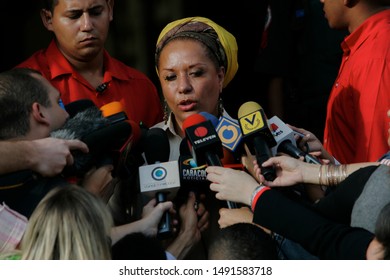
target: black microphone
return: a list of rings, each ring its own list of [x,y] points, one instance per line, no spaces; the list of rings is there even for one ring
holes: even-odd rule
[[[223,152],[221,140],[219,138],[211,121],[208,120],[203,116],[199,114],[193,114],[185,119],[183,123],[183,131],[185,131],[186,136],[188,140],[190,150],[197,165],[202,165],[206,164],[210,166],[223,166],[223,165],[220,159],[223,157]],[[227,201],[228,208],[238,208],[235,202]]]
[[[271,148],[275,146],[276,142],[269,127],[267,118],[262,108],[257,102],[249,101],[240,106],[238,113],[239,122],[244,142],[246,143],[251,152],[255,154],[258,165],[261,167],[261,172],[267,181],[273,181],[276,177],[276,173],[273,166],[267,167],[262,167],[261,165],[272,156]]]
[[[111,124],[110,120],[104,117],[99,109],[94,105],[90,106],[91,102],[84,100],[71,105],[69,103],[67,108],[71,108],[73,117],[68,119],[64,126],[52,132],[50,136],[55,138],[71,140],[76,139],[80,140],[87,144],[90,153],[83,153],[76,150],[71,152],[74,158],[74,165],[65,167],[63,172],[65,176],[82,176],[95,165],[113,163],[113,152],[124,146],[129,140],[132,134],[132,127],[130,123],[126,121]],[[81,110],[77,113],[76,107],[80,106]]]
[[[223,166],[220,159],[223,155],[222,145],[220,140],[218,136],[212,123],[203,116],[199,114],[193,114],[184,120],[182,128],[186,135],[192,155],[198,166],[206,164],[213,166]]]
[[[210,122],[212,123],[213,125],[215,129],[218,125],[219,121],[217,117],[212,114],[202,111],[204,112],[199,112],[199,114],[206,118],[206,120],[212,121]]]
[[[180,145],[179,167],[181,186],[190,185],[196,185],[199,183],[206,183],[207,187],[210,182],[207,179],[207,175],[205,170],[207,165],[198,166],[192,156],[189,150],[187,141],[184,137]]]
[[[87,109],[92,107],[96,107],[96,106],[92,100],[88,99],[81,99],[71,102],[64,106],[65,108],[65,109],[69,115],[69,118],[72,118],[77,114]]]
[[[205,170],[207,165],[198,166],[192,156],[188,146],[187,139],[183,138],[180,144],[180,154],[178,162],[179,166],[180,184],[180,188],[177,194],[176,199],[176,205],[180,205],[186,202],[190,191],[194,192],[197,200],[201,199],[200,198],[200,193],[205,193],[209,191],[209,187],[210,181],[207,180],[207,174]]]
[[[147,163],[150,164],[169,161],[170,150],[170,146],[168,137],[166,133],[163,129],[159,128],[150,128],[146,133],[144,140],[144,153]]]
[[[303,151],[297,147],[295,138],[294,137],[294,131],[284,123],[281,119],[274,115],[269,121],[269,125],[271,129],[275,139],[278,144],[272,148],[273,155],[276,155],[278,153],[284,153],[298,159],[298,158],[302,157],[305,162],[316,164],[321,164],[320,160],[314,156]]]
[[[140,181],[140,189],[142,193],[144,193],[155,196],[157,203],[159,203],[167,201],[169,195],[173,195],[180,186],[180,181],[178,163],[177,161],[169,161],[170,147],[168,136],[164,130],[160,128],[150,128],[147,132],[144,142],[144,154],[148,165],[139,167]],[[168,211],[164,213],[158,227],[158,236],[161,240],[172,236],[173,231],[170,213]]]

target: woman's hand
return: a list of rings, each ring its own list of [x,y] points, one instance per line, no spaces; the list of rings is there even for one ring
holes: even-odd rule
[[[273,166],[275,167],[277,176],[274,181],[267,181],[261,173],[261,167],[258,166],[257,162],[254,162],[255,169],[256,175],[261,182],[266,185],[270,187],[277,187],[290,186],[294,185],[298,183],[318,183],[317,179],[319,170],[319,165],[307,163],[297,159],[287,156],[277,156],[269,159],[263,163],[263,167]]]
[[[294,126],[287,124],[291,129],[300,133],[304,135],[303,137],[299,136],[296,136],[296,140],[299,148],[303,151],[307,153],[309,153],[318,157],[322,159],[330,161],[331,163],[335,163],[334,157],[324,148],[322,143],[313,133],[302,128],[298,128]]]
[[[158,231],[158,225],[163,215],[167,211],[169,211],[171,215],[174,215],[176,212],[173,207],[173,203],[171,201],[161,202],[156,205],[156,199],[151,199],[143,208],[142,217],[139,221],[142,225],[139,231],[143,233],[148,236],[156,236]],[[173,220],[174,224],[177,224],[177,220]]]
[[[212,182],[210,185],[210,189],[216,192],[216,199],[237,202],[249,205],[251,197],[253,191],[259,184],[251,175],[243,171],[236,170],[217,166],[208,166],[206,169],[207,175],[207,179]]]
[[[171,243],[166,250],[179,259],[183,259],[188,253],[195,244],[199,242],[201,238],[201,234],[204,230],[208,228],[209,220],[209,214],[202,202],[197,202],[195,194],[191,191],[188,196],[187,202],[180,206],[179,213],[181,223],[179,232],[177,236]]]

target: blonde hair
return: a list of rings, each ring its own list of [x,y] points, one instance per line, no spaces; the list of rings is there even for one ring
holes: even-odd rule
[[[81,187],[74,185],[63,187],[58,187],[49,192],[38,205],[34,211],[30,219],[21,245],[22,255],[22,259],[54,260],[86,260],[111,259],[111,247],[109,235],[113,223],[111,214],[101,200]]]

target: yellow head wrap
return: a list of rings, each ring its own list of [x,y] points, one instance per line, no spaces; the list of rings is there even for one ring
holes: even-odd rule
[[[233,79],[238,69],[238,63],[237,59],[238,49],[237,43],[235,37],[225,29],[208,18],[200,17],[188,17],[171,22],[162,30],[158,38],[156,46],[156,70],[159,75],[157,65],[161,49],[173,38],[184,36],[191,37],[202,42],[212,50],[221,65],[225,67],[225,77],[223,87],[226,87],[229,82]],[[210,33],[210,27],[214,32]],[[220,45],[222,48],[215,47]],[[215,31],[217,37],[213,34]],[[197,23],[203,23],[201,24],[195,24]]]

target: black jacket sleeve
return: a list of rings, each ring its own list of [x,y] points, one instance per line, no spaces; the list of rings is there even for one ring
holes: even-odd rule
[[[367,247],[374,237],[372,233],[360,228],[354,228],[347,225],[334,222],[326,218],[307,206],[298,202],[293,201],[286,197],[277,190],[272,189],[264,192],[257,201],[254,211],[254,215],[253,222],[264,227],[302,245],[306,250],[322,259],[345,259],[349,260],[358,259],[365,259]]]
[[[369,167],[362,168],[349,175],[348,177],[323,198],[313,205],[316,210],[324,216],[336,222],[347,224],[351,224],[351,216],[352,210],[356,200],[358,199],[364,188],[367,182],[370,177],[379,166],[367,166]]]

